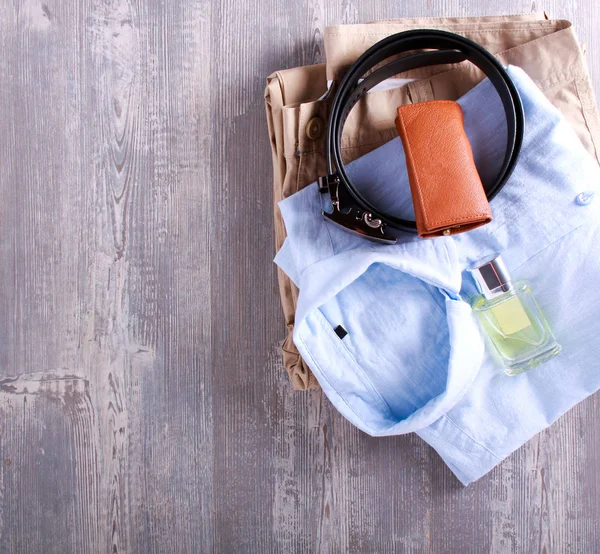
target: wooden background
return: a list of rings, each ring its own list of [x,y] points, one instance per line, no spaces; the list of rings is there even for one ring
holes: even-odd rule
[[[600,551],[600,448],[600,397],[589,398],[471,487],[462,487],[433,451],[415,435],[373,440],[340,418],[320,392],[293,393],[281,366],[278,348],[284,334],[272,256],[271,160],[262,97],[266,74],[277,69],[322,61],[324,26],[403,16],[478,15],[546,10],[551,16],[571,19],[585,45],[597,95],[600,90],[600,14],[593,0],[487,2],[483,0],[312,0],[307,2],[178,0],[0,0],[0,553],[374,552],[462,553],[594,553]]]

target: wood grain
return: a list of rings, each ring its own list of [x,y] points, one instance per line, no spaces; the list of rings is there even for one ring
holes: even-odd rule
[[[431,449],[415,435],[373,440],[341,418],[320,392],[293,393],[281,366],[278,348],[284,334],[272,257],[271,165],[262,98],[264,79],[272,70],[322,61],[324,26],[400,17],[513,13],[541,10],[573,21],[585,46],[596,93],[600,90],[600,41],[596,36],[600,15],[591,0],[543,3],[511,0],[493,5],[481,0],[384,1],[318,0],[305,3],[174,0],[168,2],[132,0],[10,0],[0,4],[0,444],[0,553],[241,552],[588,553],[600,550],[600,437],[598,395],[582,403],[471,487],[463,488]]]

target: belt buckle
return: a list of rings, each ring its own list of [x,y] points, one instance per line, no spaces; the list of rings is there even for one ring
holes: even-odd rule
[[[396,237],[390,234],[385,231],[385,224],[381,219],[373,217],[372,213],[352,206],[344,211],[340,205],[340,201],[339,188],[341,184],[339,177],[334,174],[318,178],[319,192],[329,191],[330,196],[333,209],[331,213],[323,211],[322,213],[325,218],[343,229],[352,232],[370,240],[387,244],[395,244],[397,241]]]

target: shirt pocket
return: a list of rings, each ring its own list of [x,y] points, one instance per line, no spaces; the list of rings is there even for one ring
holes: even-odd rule
[[[368,433],[379,436],[411,432],[432,423],[454,405],[469,387],[479,368],[483,354],[483,345],[469,306],[457,298],[460,274],[452,242],[441,239],[380,248],[371,248],[339,254],[308,267],[302,275],[300,288],[303,292],[302,307],[298,314],[294,340],[317,376],[325,392],[343,414]]]

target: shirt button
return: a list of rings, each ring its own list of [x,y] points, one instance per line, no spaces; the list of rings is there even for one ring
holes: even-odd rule
[[[305,131],[308,138],[312,140],[316,140],[321,137],[325,126],[323,121],[320,117],[316,116],[310,119],[307,124]]]
[[[591,191],[586,191],[588,192],[583,192],[577,195],[575,199],[576,203],[581,206],[585,206],[591,203],[595,194],[595,192]]]

